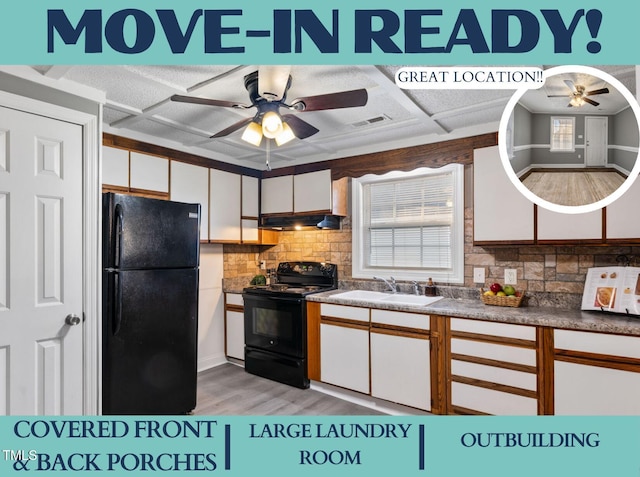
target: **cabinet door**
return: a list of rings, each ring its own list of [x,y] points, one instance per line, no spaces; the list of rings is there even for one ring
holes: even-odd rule
[[[165,158],[134,152],[130,152],[130,188],[135,189],[146,190],[167,193],[169,192],[169,160]]]
[[[431,404],[430,371],[430,353],[429,340],[424,338],[414,338],[377,332],[372,329],[370,338],[371,354],[371,395],[383,399],[425,410],[430,410]]]
[[[524,197],[512,183],[503,168],[497,146],[475,150],[473,167],[474,177],[474,242],[498,242],[502,241],[529,242],[534,241],[534,232],[533,205],[528,199]]]
[[[570,214],[558,213],[550,211],[539,206],[537,210],[538,232],[537,240],[596,240],[602,238],[602,211],[598,210],[591,212],[579,214]]]
[[[556,361],[554,366],[555,380],[554,386],[555,402],[555,415],[640,415],[640,372],[635,372],[567,362]]]
[[[640,202],[640,179],[636,179],[629,190],[606,208],[606,229],[607,239],[615,239],[640,238],[640,221],[636,220],[630,220],[631,211],[635,210]]]
[[[171,200],[181,202],[201,204],[201,213],[200,236],[201,240],[208,240],[209,236],[209,169],[204,167],[184,163],[175,161],[171,161]]]
[[[331,170],[323,170],[314,172],[295,175],[293,178],[294,204],[294,212],[326,211],[329,212],[332,210],[332,193]]]
[[[241,176],[237,174],[227,172],[215,169],[210,169],[210,200],[209,209],[210,213],[209,238],[212,241],[233,242],[239,243],[241,239]]]
[[[227,310],[225,315],[226,349],[226,356],[237,359],[244,360],[244,316],[243,312]]]
[[[261,185],[261,214],[285,213],[293,211],[293,175],[277,177],[263,179]]]
[[[257,219],[246,219],[242,218],[241,224],[242,230],[241,229],[242,238],[242,243],[259,243],[260,236],[259,232],[258,221]]]
[[[321,380],[327,383],[368,394],[369,390],[369,330],[323,323],[320,324],[321,352]]]
[[[128,188],[129,186],[129,151],[121,149],[103,146],[102,151],[102,181],[103,185],[107,185]]]
[[[259,215],[259,178],[248,176],[242,176],[242,216],[245,217],[257,218]]]

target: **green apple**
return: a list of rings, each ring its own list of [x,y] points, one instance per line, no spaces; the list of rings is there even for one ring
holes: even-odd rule
[[[503,292],[504,291],[506,295],[515,295],[516,290],[515,289],[513,286],[509,285],[505,285],[503,288]]]

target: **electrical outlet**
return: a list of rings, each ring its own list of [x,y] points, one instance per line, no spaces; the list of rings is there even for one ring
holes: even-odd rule
[[[485,269],[483,268],[474,268],[473,271],[473,277],[474,283],[484,283],[485,281]]]
[[[264,260],[260,260],[262,261],[259,261],[259,268],[263,270],[267,269],[266,268],[266,262]]]
[[[505,269],[504,281],[506,285],[513,285],[517,284],[517,270],[515,269]]]

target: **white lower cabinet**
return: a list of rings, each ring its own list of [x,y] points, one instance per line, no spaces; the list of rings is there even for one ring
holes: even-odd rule
[[[554,388],[555,400],[555,415],[640,415],[640,372],[635,372],[566,362],[556,361],[554,366],[555,380]]]
[[[369,329],[351,327],[333,324],[321,323],[320,327],[321,345],[321,380],[324,382],[367,394],[369,393]]]
[[[640,415],[640,337],[565,330],[555,330],[554,339],[556,360],[554,364],[554,410],[556,415]]]
[[[244,346],[245,342],[244,331],[244,312],[237,308],[233,309],[227,308],[225,312],[225,327],[226,353],[227,357],[244,360]],[[226,303],[227,307],[232,306],[238,307],[243,306],[242,295],[238,294],[226,294]]]
[[[375,397],[425,410],[431,410],[430,362],[430,351],[429,340],[423,337],[408,337],[378,332],[372,329],[370,338],[371,342],[371,395]]]

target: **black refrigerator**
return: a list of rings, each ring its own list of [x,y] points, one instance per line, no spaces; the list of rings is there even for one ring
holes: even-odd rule
[[[184,414],[194,410],[196,403],[198,283],[200,205],[175,202],[109,193],[103,195],[103,307],[102,330],[102,413],[106,415],[137,415]]]

